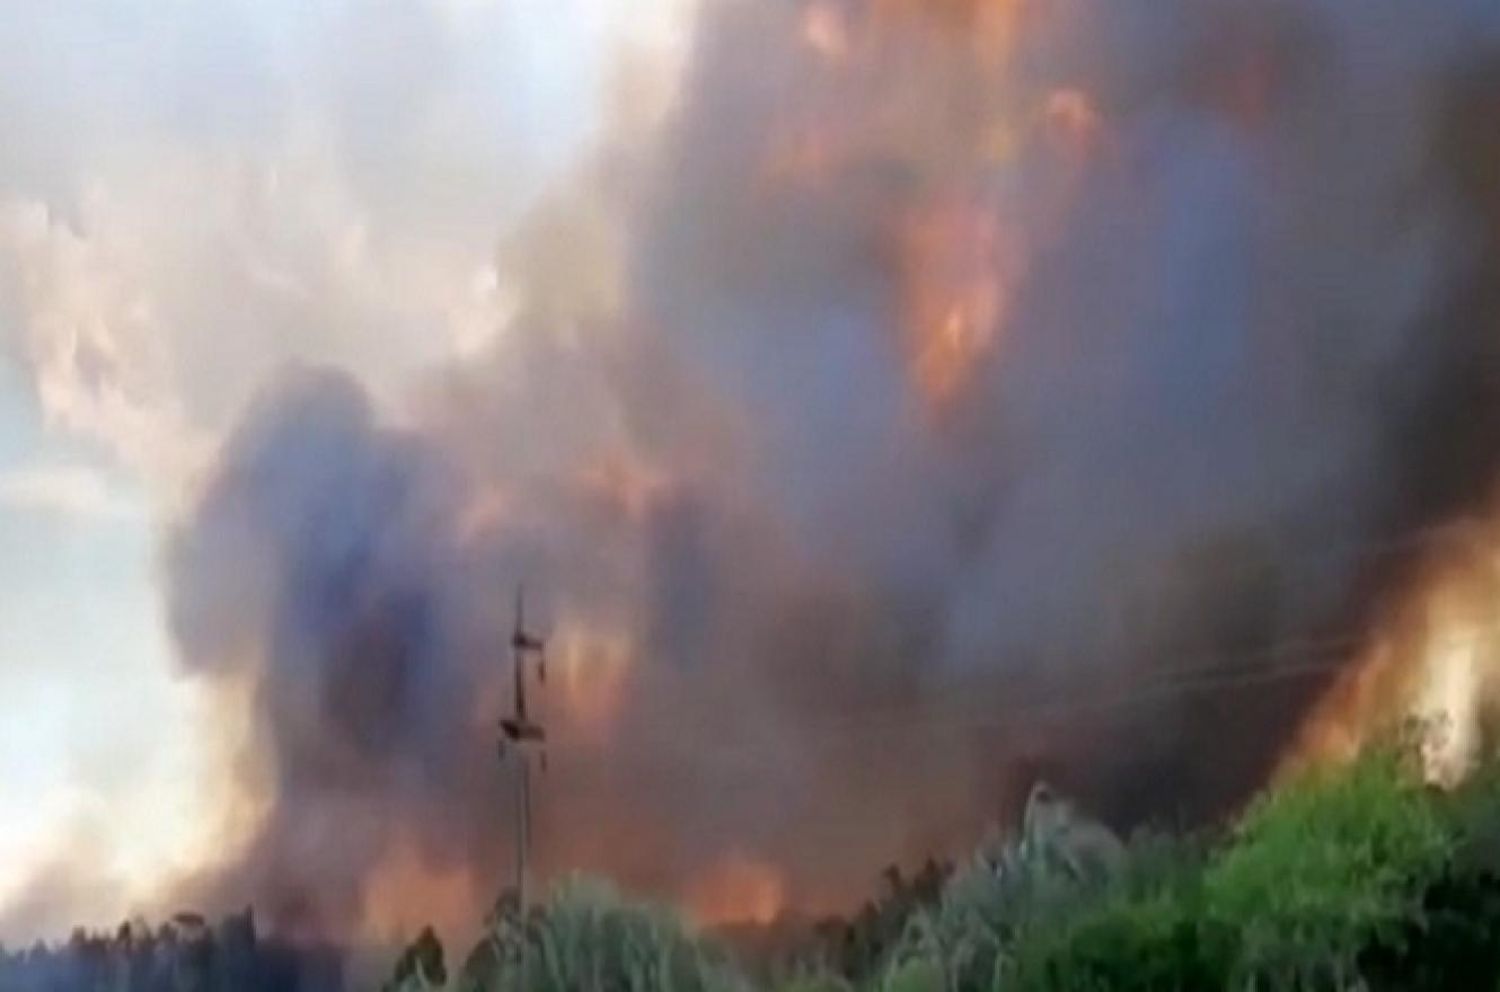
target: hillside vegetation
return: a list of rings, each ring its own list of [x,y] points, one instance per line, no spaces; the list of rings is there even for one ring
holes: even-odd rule
[[[502,897],[488,918],[481,941],[460,958],[451,958],[429,930],[401,954],[381,992],[810,992],[1362,992],[1500,989],[1500,763],[1488,763],[1453,790],[1426,785],[1412,738],[1374,747],[1348,767],[1312,773],[1270,791],[1249,806],[1228,830],[1191,836],[1143,834],[1122,843],[1060,803],[1049,805],[1007,840],[986,845],[962,866],[927,865],[912,877],[888,870],[879,895],[851,918],[820,923],[768,960],[748,960],[663,907],[632,901],[599,880],[567,879],[522,921],[512,898]],[[19,992],[304,992],[341,986],[336,962],[258,939],[248,915],[213,927],[183,919],[156,931],[134,924],[109,937],[78,934],[66,945],[0,955],[0,991]],[[526,981],[518,981],[525,947]]]
[[[1131,839],[1115,858],[1086,862],[1070,856],[1067,837],[1026,832],[942,876],[931,865],[913,881],[889,875],[884,895],[851,921],[827,923],[799,949],[754,979],[709,938],[696,935],[664,909],[627,902],[605,885],[567,882],[520,927],[511,907],[495,914],[486,941],[452,977],[408,963],[388,989],[493,992],[515,988],[519,941],[529,941],[528,989],[538,992],[621,992],[773,989],[777,992],[1181,992],[1500,990],[1500,770],[1491,764],[1447,792],[1425,784],[1413,741],[1405,738],[1372,749],[1349,767],[1308,774],[1261,797],[1220,835],[1188,837],[1145,834]]]

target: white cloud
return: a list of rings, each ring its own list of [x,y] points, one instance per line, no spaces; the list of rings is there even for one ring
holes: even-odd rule
[[[193,438],[174,388],[173,370],[158,314],[139,277],[139,256],[118,231],[84,238],[58,219],[44,204],[13,201],[0,204],[0,307],[13,336],[9,349],[28,371],[47,427],[102,445],[145,480],[180,477],[201,439]]]
[[[82,465],[40,465],[16,469],[0,475],[0,507],[26,512],[37,512],[93,520],[123,519],[131,516],[133,511],[129,501],[111,487],[99,471]]]
[[[414,0],[372,9],[327,0],[171,5],[131,2],[132,16],[113,18],[50,2],[22,4],[11,25],[0,29],[0,132],[0,358],[19,365],[49,430],[98,445],[171,508],[255,389],[283,363],[305,361],[347,367],[383,396],[400,396],[413,372],[437,360],[482,350],[505,319],[504,274],[494,273],[496,244],[534,196],[584,151],[607,113],[612,50],[657,46],[680,1],[577,0],[577,7],[481,0]]]

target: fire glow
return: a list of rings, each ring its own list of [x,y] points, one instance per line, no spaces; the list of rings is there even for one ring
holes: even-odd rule
[[[778,871],[772,866],[757,862],[740,854],[734,854],[724,859],[690,884],[686,897],[689,910],[696,919],[707,925],[741,924],[746,923],[768,924],[776,920],[785,907],[785,884]]]
[[[1500,698],[1500,534],[1492,521],[1450,527],[1424,535],[1425,563],[1407,589],[1380,615],[1363,648],[1310,717],[1289,757],[1289,772],[1310,764],[1348,761],[1376,734],[1394,731],[1404,719],[1415,720],[1424,735],[1428,775],[1437,782],[1452,783],[1467,774],[1482,751],[1494,748],[1492,725]]]
[[[1096,107],[1080,87],[1056,87],[1029,100],[1007,91],[1006,74],[1021,36],[1027,5],[1019,0],[967,0],[937,4],[890,0],[861,5],[818,0],[803,8],[799,38],[823,63],[813,96],[800,98],[773,138],[764,172],[771,180],[817,187],[855,183],[860,172],[886,163],[910,170],[919,180],[914,194],[882,207],[893,215],[887,230],[897,268],[910,377],[918,393],[939,411],[956,401],[976,366],[996,349],[1037,235],[1029,205],[1011,205],[994,192],[1012,180],[1018,146],[1038,132],[1068,161],[1057,169],[1064,174],[1084,168],[1098,145],[1102,124]],[[977,90],[994,89],[1001,97],[979,102],[977,113],[934,125],[933,111]],[[935,74],[913,54],[911,40],[925,35],[936,42],[929,56],[950,66],[947,74]],[[1058,227],[1070,205],[1054,198],[1049,226]],[[817,89],[842,96],[824,105]],[[874,96],[846,98],[867,88]]]
[[[551,675],[534,704],[548,729],[548,771],[536,779],[536,873],[599,872],[714,924],[765,923],[809,907],[857,906],[885,864],[963,853],[1029,791],[1037,767],[1054,768],[1086,805],[1118,823],[1219,817],[1285,768],[1354,755],[1383,724],[1408,712],[1450,722],[1434,777],[1459,776],[1487,741],[1500,570],[1487,496],[1500,445],[1500,388],[1493,382],[1495,207],[1488,87],[1469,100],[1453,55],[1394,13],[1392,28],[1357,25],[1314,4],[1186,4],[1179,19],[1116,0],[812,0],[702,5],[676,91],[661,113],[602,122],[597,145],[506,231],[495,261],[454,282],[494,306],[465,308],[460,346],[400,383],[345,365],[279,367],[226,433],[166,535],[161,567],[178,674],[210,689],[237,741],[221,775],[252,816],[226,856],[163,879],[158,901],[266,906],[266,921],[337,939],[480,921],[509,877],[510,789],[495,756],[496,719],[507,709],[507,606],[523,583],[549,638]],[[1436,526],[1446,534],[1395,556],[1364,553]],[[1435,0],[1427,14],[1465,38],[1458,0]],[[1360,59],[1377,29],[1401,57]]]

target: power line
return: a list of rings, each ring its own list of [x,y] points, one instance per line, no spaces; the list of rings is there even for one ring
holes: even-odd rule
[[[1288,638],[1272,641],[1257,649],[1201,656],[1188,664],[1153,668],[1148,674],[1165,676],[1169,678],[1232,674],[1241,666],[1251,666],[1258,662],[1283,658],[1338,657],[1339,661],[1327,666],[1298,666],[1298,670],[1308,674],[1342,668],[1347,662],[1344,652],[1362,647],[1370,643],[1370,636],[1366,631],[1313,637]],[[1412,530],[1386,540],[1352,545],[1346,548],[1315,550],[1300,553],[1305,558],[1374,555],[1423,548],[1462,537],[1464,528],[1482,521],[1464,519]],[[842,714],[827,718],[832,722],[863,719],[882,720],[889,712],[904,712],[908,707],[903,703],[860,714]],[[973,680],[964,680],[940,690],[971,697],[976,687]],[[927,680],[928,688],[917,701],[919,707],[942,701],[931,690],[932,681]],[[1500,626],[1477,626],[1469,630],[1500,630]],[[1249,671],[1262,672],[1270,670],[1257,665]]]
[[[907,727],[930,727],[935,733],[953,729],[974,730],[1051,722],[1088,713],[1123,711],[1186,696],[1239,690],[1306,679],[1347,670],[1347,658],[1310,653],[1299,659],[1253,669],[1205,667],[1143,681],[1128,691],[1090,700],[1056,698],[1032,703],[1019,710],[997,713],[991,701],[975,701],[972,686],[961,700],[955,695],[920,700],[912,709],[927,710],[931,719],[917,719],[907,707],[893,707],[798,720],[795,729],[855,741],[870,733],[888,735],[901,732],[895,721],[904,720]],[[686,737],[693,740],[694,756],[722,768],[723,762],[745,757],[743,769],[748,772],[763,767],[765,748],[746,744],[718,747],[704,743],[705,731],[717,729],[702,721],[688,725],[679,719],[673,722],[671,737],[658,737],[655,743],[675,743]],[[1475,625],[1428,642],[1431,647],[1441,648],[1487,635],[1500,635],[1500,623]],[[643,729],[631,733],[637,743],[651,743],[651,735]]]

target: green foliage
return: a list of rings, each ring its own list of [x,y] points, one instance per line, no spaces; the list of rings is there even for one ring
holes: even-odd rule
[[[1084,912],[1060,926],[1037,932],[1017,950],[1014,967],[1004,985],[1008,988],[1062,992],[1128,992],[1161,992],[1197,990],[1215,987],[1220,965],[1203,937],[1193,900],[1180,893],[1165,892],[1139,899],[1113,898]]]
[[[934,960],[917,958],[896,964],[889,968],[879,984],[880,992],[944,992],[945,986],[943,967]]]
[[[1421,992],[1451,989],[1497,987],[1495,976],[1500,975],[1500,761],[1483,764],[1459,789],[1437,798],[1449,827],[1451,855],[1442,873],[1425,887],[1419,911],[1402,921],[1401,925],[1366,948],[1360,964],[1372,990]]]
[[[856,982],[871,981],[884,972],[892,956],[900,953],[912,922],[941,900],[952,871],[950,866],[929,859],[915,876],[907,878],[897,866],[888,866],[882,875],[883,889],[877,898],[866,903],[855,917],[847,923],[825,924],[824,940],[830,945],[824,955],[836,972]]]
[[[920,961],[938,970],[945,990],[987,989],[1104,992],[1108,990],[1300,990],[1481,988],[1494,986],[1500,974],[1500,776],[1484,769],[1460,790],[1448,795],[1426,785],[1410,738],[1373,749],[1351,767],[1303,778],[1264,796],[1247,810],[1236,829],[1214,844],[1160,837],[1137,838],[1110,879],[1096,886],[1053,870],[1050,860],[1017,844],[980,858],[955,875],[937,905],[914,916],[895,961]]]
[[[1059,872],[1054,859],[1034,855],[1013,844],[993,854],[982,854],[955,875],[936,904],[916,912],[908,922],[894,960],[940,961],[946,987],[976,987],[991,984],[1017,935],[1037,920],[1059,912],[1077,896],[1079,887],[1073,877]]]
[[[815,976],[803,976],[781,984],[777,988],[777,992],[851,992],[852,987],[848,981],[840,977],[832,975],[819,975]]]
[[[1237,950],[1228,978],[1233,988],[1344,989],[1358,978],[1358,955],[1373,940],[1394,938],[1404,922],[1419,913],[1424,890],[1443,871],[1452,850],[1452,832],[1444,823],[1435,793],[1424,785],[1409,748],[1395,744],[1375,749],[1351,767],[1332,774],[1310,776],[1264,797],[1248,811],[1228,847],[1204,878],[1205,909],[1213,921],[1236,936]]]
[[[1034,990],[1197,990],[1213,987],[1214,960],[1207,955],[1217,944],[1203,941],[1200,883],[1201,853],[1190,843],[1154,835],[1142,835],[1129,846],[1116,875],[1101,886],[1075,889],[1066,899],[1054,899],[1046,911],[1031,910],[1021,927],[1017,928],[994,979],[986,987]]]
[[[674,915],[658,907],[626,901],[607,883],[575,877],[558,886],[546,906],[531,912],[522,931],[512,905],[504,905],[492,918],[488,933],[465,967],[458,992],[514,992],[522,968],[521,939],[526,940],[525,983],[526,992],[738,992],[746,984],[714,948],[688,931]]]

